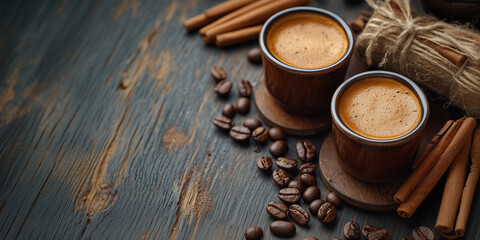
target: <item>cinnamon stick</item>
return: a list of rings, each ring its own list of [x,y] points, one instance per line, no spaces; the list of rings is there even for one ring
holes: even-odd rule
[[[454,122],[454,120],[448,120],[444,126],[442,128],[430,141],[425,148],[421,154],[417,159],[412,166],[412,169],[416,169],[421,162],[427,157],[438,144],[441,139]]]
[[[445,150],[457,133],[458,130],[463,123],[464,119],[463,118],[454,122],[445,134],[441,139],[436,147],[432,151],[406,180],[399,189],[394,196],[394,200],[398,203],[405,202],[414,189],[421,183],[432,168],[438,161]]]
[[[455,228],[455,232],[459,237],[463,237],[465,232],[470,211],[477,183],[479,178],[480,172],[480,127],[477,127],[473,137],[470,155],[472,160],[472,164],[470,167],[470,172],[467,179],[462,195],[459,212],[457,219]]]
[[[276,0],[274,3],[265,5],[244,14],[230,21],[226,22],[214,27],[206,32],[204,36],[211,37],[215,37],[220,34],[233,31],[244,28],[264,23],[269,17],[278,12],[285,9],[292,7],[309,4],[310,0]]]
[[[257,26],[246,28],[231,32],[221,34],[217,36],[216,37],[215,44],[219,47],[224,47],[233,45],[250,41],[258,39],[260,32],[262,28],[262,25],[257,25]]]
[[[467,139],[460,152],[456,157],[451,166],[448,172],[447,179],[445,185],[441,204],[435,227],[436,231],[443,234],[447,238],[456,238],[455,232],[452,234],[457,216],[460,202],[465,181],[466,171],[470,154],[470,150],[472,139],[471,134]]]
[[[471,137],[471,135],[476,126],[476,120],[468,116],[462,124],[452,141],[441,155],[438,161],[431,170],[425,177],[421,183],[414,189],[408,197],[407,200],[402,203],[397,210],[397,213],[402,217],[411,217],[416,210],[431,191],[450,165],[459,152],[469,136]]]
[[[230,1],[225,1],[204,11],[205,16],[210,19],[214,18],[216,19],[228,13],[237,9],[245,6],[257,0],[228,0]]]
[[[215,19],[207,19],[206,15],[203,13],[198,15],[197,15],[186,20],[183,23],[184,28],[188,31],[192,31],[197,29],[208,24],[209,23]]]
[[[203,35],[201,36],[203,37],[208,30],[220,24],[228,21],[244,14],[257,8],[269,3],[273,2],[275,0],[261,0],[254,2],[247,5],[232,12],[205,26],[199,30],[199,34]]]

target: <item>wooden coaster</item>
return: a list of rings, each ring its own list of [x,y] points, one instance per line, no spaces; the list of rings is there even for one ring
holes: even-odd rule
[[[340,195],[343,200],[351,205],[364,209],[376,211],[387,211],[396,209],[398,205],[393,199],[395,193],[404,181],[406,177],[393,182],[383,183],[370,183],[361,181],[344,172],[338,161],[338,156],[335,147],[332,133],[330,133],[324,141],[321,148],[319,156],[319,169],[321,177],[329,190],[335,192]],[[442,128],[444,124],[450,117],[448,113],[444,110],[440,101],[434,102],[430,101],[430,116],[427,124],[424,130],[419,150],[423,150],[431,138]]]
[[[263,74],[255,88],[255,102],[257,110],[260,116],[268,125],[281,128],[283,130],[287,133],[293,135],[307,136],[317,134],[331,128],[331,121],[330,112],[326,112],[325,114],[313,116],[303,116],[297,115],[287,112],[277,104],[270,93],[265,86]]]

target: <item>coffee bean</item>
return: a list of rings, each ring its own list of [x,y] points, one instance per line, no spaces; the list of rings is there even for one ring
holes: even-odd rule
[[[249,112],[250,104],[250,100],[248,98],[242,97],[236,101],[236,107],[237,111],[241,114],[247,114]]]
[[[230,91],[232,87],[232,82],[228,80],[222,80],[215,86],[214,90],[217,94],[221,96],[225,96],[230,93]]]
[[[247,54],[247,58],[251,63],[256,64],[261,64],[262,62],[262,54],[261,49],[257,47],[258,48],[253,48],[249,50]]]
[[[252,118],[248,118],[243,121],[243,126],[247,127],[248,128],[252,131],[261,126],[262,126],[262,124],[258,119]]]
[[[240,80],[239,80],[237,84],[237,88],[239,93],[242,97],[250,97],[252,93],[253,89],[253,88],[251,84],[248,80],[242,80],[244,79]]]
[[[297,203],[300,199],[301,194],[299,190],[295,188],[283,188],[282,190],[281,188],[278,194],[279,199],[286,203],[292,204],[293,203]]]
[[[413,240],[433,240],[434,238],[434,234],[430,228],[424,226],[421,226],[416,228],[412,231]]]
[[[269,135],[271,139],[275,141],[278,140],[284,140],[286,139],[286,135],[282,129],[275,127],[274,127],[269,130]]]
[[[317,183],[316,178],[316,177],[310,174],[306,173],[300,176],[300,179],[304,186],[308,187],[311,186],[316,186]]]
[[[290,180],[290,178],[286,171],[282,169],[278,169],[278,170],[273,171],[272,178],[273,176],[274,181],[278,186],[282,187],[286,187],[288,184]]]
[[[337,208],[341,206],[342,204],[342,200],[340,196],[336,193],[334,192],[330,192],[326,197],[326,201],[331,203],[337,207]]]
[[[361,236],[361,229],[358,223],[354,221],[350,221],[346,223],[344,227],[343,232],[344,237],[348,240],[352,240],[357,239]]]
[[[306,210],[304,208],[297,204],[292,204],[289,209],[290,217],[297,223],[301,225],[307,225],[310,219],[310,216]]]
[[[283,204],[278,202],[272,201],[267,204],[266,209],[267,213],[271,216],[276,219],[283,219],[287,218],[289,214],[289,210],[287,206]]]
[[[295,159],[286,157],[278,157],[276,161],[276,165],[281,168],[288,170],[292,170],[296,168],[297,164],[297,162]]]
[[[316,173],[317,168],[315,164],[311,162],[307,162],[307,163],[302,164],[299,169],[299,170],[301,173],[305,173],[312,174],[312,175]]]
[[[223,80],[227,78],[227,74],[223,68],[217,65],[210,67],[210,72],[212,76],[215,80],[219,81]]]
[[[325,201],[321,199],[316,199],[311,202],[309,206],[309,210],[312,214],[317,215],[318,211],[321,206],[322,205],[326,202]]]
[[[295,179],[296,180],[292,180],[288,185],[289,188],[295,188],[299,190],[301,192],[303,192],[304,188],[303,184],[299,180]]]
[[[303,240],[320,240],[318,238],[314,237],[305,237],[307,238],[303,238]]]
[[[383,228],[378,226],[367,225],[365,226],[364,226],[362,230],[362,234],[368,239],[366,240],[390,240],[391,238],[387,230]]]
[[[326,202],[320,207],[318,213],[317,212],[317,217],[321,223],[330,223],[334,221],[336,216],[336,210],[335,206],[330,203]]]
[[[320,198],[320,189],[316,186],[311,186],[307,188],[306,188],[304,192],[303,193],[303,200],[307,203],[309,203],[315,200]]]
[[[215,126],[222,130],[226,131],[231,129],[234,125],[233,121],[229,118],[224,116],[218,116],[214,118],[213,123]]]
[[[229,135],[235,140],[239,142],[246,142],[250,138],[251,132],[248,128],[241,126],[234,126],[230,131]]]
[[[303,161],[311,161],[315,158],[316,152],[316,147],[315,145],[312,141],[308,140],[299,140],[296,145],[296,149],[298,158]]]
[[[278,221],[273,221],[269,226],[270,231],[275,235],[282,237],[291,237],[296,234],[294,233],[296,232],[295,225],[292,223],[287,221],[277,220]]]
[[[288,146],[286,142],[283,140],[277,140],[269,147],[269,151],[273,156],[278,157],[282,156],[286,154],[288,150]]]
[[[262,171],[269,171],[273,165],[272,159],[270,157],[266,156],[261,156],[263,157],[258,158],[256,163],[258,168]]]
[[[230,103],[227,104],[226,103],[222,109],[222,115],[226,116],[230,118],[234,117],[234,116],[236,112],[234,105]]]
[[[267,141],[268,139],[268,130],[264,127],[258,127],[253,131],[252,136],[253,140],[258,143],[263,143]]]
[[[254,226],[250,227],[246,230],[244,235],[247,240],[258,240],[262,238],[263,234],[263,230],[258,226]]]

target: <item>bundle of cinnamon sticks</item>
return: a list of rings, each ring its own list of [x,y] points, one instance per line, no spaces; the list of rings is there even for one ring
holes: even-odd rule
[[[274,14],[282,10],[289,8],[308,4],[311,0],[229,0],[212,7],[200,14],[184,21],[183,25],[187,31],[199,30],[202,39],[205,44],[215,44],[220,47],[229,46],[258,39],[263,23]]]
[[[468,194],[472,196],[465,199],[461,192],[465,181],[465,173],[471,149],[471,153],[472,160],[480,157],[480,145],[480,130],[476,130],[475,136],[472,145],[472,137],[477,124],[476,120],[471,117],[465,117],[454,121],[450,119],[445,125],[430,142],[420,156],[413,166],[414,171],[395,194],[394,198],[400,205],[397,211],[400,216],[408,218],[413,214],[432,190],[450,166],[450,171],[445,189],[444,198],[437,223],[437,232],[444,225],[451,226],[457,217],[457,213],[460,195],[467,212],[467,218],[461,216],[460,225],[457,219],[457,224],[460,228],[460,231],[465,230],[466,223],[473,195],[470,191],[475,190],[475,186],[471,187],[466,187]],[[446,227],[445,230],[451,232],[453,227]],[[451,209],[453,204],[457,206],[454,210]],[[477,179],[479,170],[475,170]],[[461,189],[453,191],[454,188]]]

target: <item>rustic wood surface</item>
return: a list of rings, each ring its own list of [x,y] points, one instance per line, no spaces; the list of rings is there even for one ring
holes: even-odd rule
[[[264,230],[264,239],[274,239],[267,226],[272,220],[264,210],[266,202],[277,199],[278,189],[267,174],[263,174],[256,169],[255,158],[268,154],[266,146],[258,146],[253,143],[239,145],[211,124],[224,103],[236,101],[238,94],[235,90],[228,99],[218,98],[213,91],[214,84],[207,69],[217,63],[224,67],[233,81],[244,78],[254,81],[261,76],[261,67],[248,64],[245,54],[255,43],[224,49],[204,46],[198,35],[184,32],[180,22],[221,1],[195,0],[161,1],[155,0],[49,0],[3,0],[0,5],[0,239],[242,239],[244,230],[251,225],[260,225]],[[380,225],[387,228],[395,239],[410,235],[413,228],[419,225],[434,226],[443,187],[438,185],[412,219],[402,219],[393,212],[376,213],[345,205],[339,210],[336,222],[326,227],[313,218],[308,227],[297,226],[296,238],[315,236],[322,240],[340,236],[344,223],[352,219],[362,224]],[[350,5],[342,1],[315,0],[310,4],[334,11],[346,19],[353,19],[364,5]],[[480,239],[480,222],[479,185],[474,201],[465,239]],[[323,197],[329,192],[316,174]],[[313,138],[319,147],[326,135],[322,134]],[[288,137],[290,149],[299,138]],[[235,121],[238,125],[245,117],[236,115]],[[259,117],[253,106],[249,116]],[[296,155],[291,149],[288,157]]]

